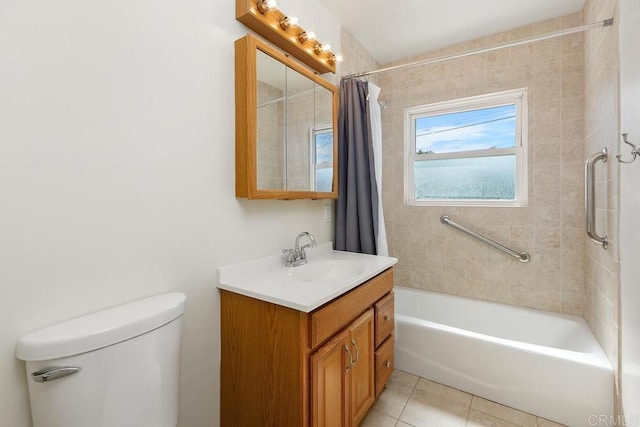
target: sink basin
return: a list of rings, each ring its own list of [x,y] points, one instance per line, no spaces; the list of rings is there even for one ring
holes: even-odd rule
[[[347,292],[394,265],[398,259],[389,257],[360,254],[333,250],[331,241],[306,250],[308,263],[297,267],[285,267],[282,255],[277,255],[251,260],[228,266],[219,268],[219,277],[218,288],[305,312],[310,312],[327,302]]]
[[[365,270],[362,265],[352,261],[332,260],[311,260],[305,265],[291,268],[287,275],[297,280],[308,282],[316,282],[333,280],[337,281],[348,280],[361,274]]]

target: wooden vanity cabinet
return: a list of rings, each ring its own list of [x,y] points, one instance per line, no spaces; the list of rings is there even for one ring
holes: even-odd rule
[[[336,337],[316,351],[311,357],[311,396],[312,426],[354,426],[359,424],[372,404],[375,398],[374,381],[374,370],[373,333],[374,325],[372,308],[355,321]]]
[[[378,318],[384,319],[379,307],[389,308],[389,296],[392,304],[393,269],[390,268],[349,292],[308,313],[227,291],[221,290],[222,349],[221,354],[221,426],[279,426],[350,427],[359,425],[392,372],[393,335],[386,323],[379,323]],[[384,325],[387,334],[383,342],[377,343],[379,325]]]

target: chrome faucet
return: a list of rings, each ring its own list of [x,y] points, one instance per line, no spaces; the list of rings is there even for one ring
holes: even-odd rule
[[[307,263],[305,248],[313,247],[317,246],[315,239],[311,233],[307,232],[301,232],[296,238],[295,243],[295,247],[292,249],[286,249],[282,250],[282,254],[287,256],[285,263],[285,267],[293,267],[302,265]],[[300,241],[302,237],[308,237],[309,243],[303,246],[300,246]]]

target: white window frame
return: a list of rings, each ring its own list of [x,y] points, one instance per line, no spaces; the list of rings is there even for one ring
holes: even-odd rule
[[[405,161],[404,174],[405,204],[419,206],[471,206],[494,207],[523,207],[528,205],[527,141],[528,133],[528,121],[527,92],[526,88],[513,90],[423,105],[404,109],[404,121]],[[414,161],[512,155],[516,156],[515,198],[511,200],[483,199],[438,199],[420,200],[415,198]],[[417,118],[501,106],[515,104],[516,112],[515,147],[486,150],[481,150],[447,153],[416,154],[415,137],[416,133],[415,124]]]
[[[316,187],[316,165],[317,163],[316,152],[317,151],[315,134],[332,133],[333,128],[331,124],[322,124],[315,127],[309,127],[310,151],[310,182],[312,191],[318,191]],[[336,142],[333,140],[332,144]]]

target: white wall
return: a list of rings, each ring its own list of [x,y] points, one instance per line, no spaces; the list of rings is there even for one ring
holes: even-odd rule
[[[185,0],[177,2],[144,0],[80,1],[11,0],[0,3],[0,326],[0,426],[22,427],[31,426],[24,365],[13,356],[17,338],[25,333],[68,318],[149,295],[177,289],[187,294],[183,351],[180,425],[191,427],[218,425],[219,301],[215,286],[217,266],[272,253],[291,246],[298,231],[309,230],[321,242],[331,240],[331,224],[323,222],[323,201],[244,201],[234,198],[234,92],[233,41],[248,31],[234,19],[235,1]],[[314,0],[282,0],[283,11],[296,11],[305,26],[311,26],[327,42],[340,45],[340,25]]]

